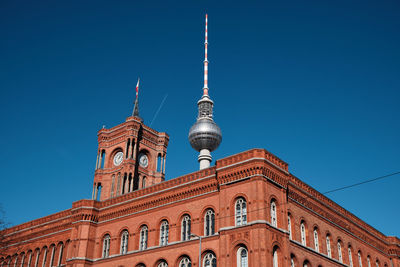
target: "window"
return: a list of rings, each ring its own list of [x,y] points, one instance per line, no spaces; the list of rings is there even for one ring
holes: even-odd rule
[[[51,250],[50,262],[49,266],[50,264],[50,267],[52,267],[54,265],[54,261],[55,251],[56,250],[55,245],[51,245],[53,246],[50,246]]]
[[[169,230],[169,226],[168,221],[164,220],[161,222],[160,231],[160,246],[167,245],[168,241]]]
[[[270,208],[271,210],[271,224],[275,227],[277,227],[277,218],[276,207],[276,203],[274,199],[273,201],[272,199]]]
[[[276,247],[274,247],[273,252],[273,267],[278,267],[278,248]]]
[[[145,188],[146,186],[146,179],[145,175],[142,179],[142,188]]]
[[[34,253],[30,250],[29,252],[28,250],[29,255],[27,265],[27,267],[31,267],[32,258],[33,254]]]
[[[21,255],[21,267],[25,266],[24,265],[25,259],[25,254],[24,251]]]
[[[349,266],[352,267],[353,267],[353,262],[352,257],[351,246],[349,246],[348,249],[349,262]]]
[[[141,227],[140,234],[140,244],[139,249],[142,250],[146,249],[147,247],[148,233],[148,229],[146,225],[145,225]]]
[[[317,228],[314,228],[314,233],[313,231],[314,239],[314,245],[315,251],[319,252],[319,243],[318,236],[318,232]]]
[[[126,254],[128,249],[128,242],[129,234],[127,230],[124,230],[121,235],[121,242],[120,253],[122,254]]]
[[[305,226],[304,221],[301,221],[300,229],[301,231],[301,241],[302,245],[306,246],[306,237]]]
[[[183,257],[179,264],[179,267],[192,267],[191,261],[190,258],[186,257]]]
[[[182,220],[181,227],[181,240],[183,241],[190,240],[191,228],[191,219],[189,215],[184,215]]]
[[[64,245],[62,242],[60,243],[59,244],[59,248],[60,246],[58,260],[58,265],[56,266],[60,266],[62,262],[63,253]]]
[[[327,253],[328,257],[331,257],[331,251],[330,238],[329,233],[326,237],[326,241]]]
[[[36,256],[35,265],[33,266],[38,267],[40,252],[40,250],[38,249],[36,249],[36,254],[35,252]]]
[[[359,267],[362,267],[362,262],[361,253],[362,252],[358,251],[358,261]]]
[[[43,247],[45,248],[42,250],[44,250],[44,254],[43,259],[42,267],[45,267],[46,266],[46,262],[48,250],[47,247]]]
[[[368,267],[371,267],[370,256],[367,256],[367,263]]]
[[[110,234],[109,236],[108,234],[104,236],[103,241],[103,250],[102,257],[105,258],[109,257],[110,243]]]
[[[217,267],[217,263],[215,255],[212,253],[208,253],[204,256],[203,261],[203,265],[201,266],[206,267]]]
[[[341,263],[343,263],[342,252],[340,241],[340,239],[337,244],[338,252],[338,258]]]
[[[376,267],[379,267],[379,262],[380,261],[376,260]]]
[[[306,261],[308,260],[304,261],[303,266],[304,267],[308,267],[310,265],[308,261]]]
[[[205,223],[204,228],[205,226],[204,233],[205,231],[205,236],[209,236],[214,234],[215,232],[215,215],[213,210],[211,209],[210,209],[206,211],[205,218]]]
[[[247,222],[247,212],[246,203],[245,199],[241,198],[240,198],[238,199],[237,199],[235,208],[236,218],[236,226],[245,225]]]
[[[159,267],[168,267],[168,266],[167,262],[163,260],[164,261],[162,261],[156,266]]]
[[[289,216],[291,216],[289,212],[288,217],[288,224],[289,238],[292,239],[292,232],[291,221],[291,217]]]
[[[246,248],[244,247],[240,247],[237,252],[237,267],[248,267],[248,253]]]
[[[291,254],[290,263],[291,263],[291,267],[295,267],[295,258],[293,254]]]

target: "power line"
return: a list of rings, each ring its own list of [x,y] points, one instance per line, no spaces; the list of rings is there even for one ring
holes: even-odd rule
[[[346,186],[331,190],[327,191],[321,194],[326,194],[338,191],[349,188],[364,184],[375,181],[382,179],[399,174],[400,174],[400,170],[399,172],[396,172],[389,174],[374,178],[357,183],[350,185]]]

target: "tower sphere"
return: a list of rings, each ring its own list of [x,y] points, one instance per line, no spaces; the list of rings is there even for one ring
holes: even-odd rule
[[[221,131],[219,127],[212,119],[206,118],[202,118],[197,120],[194,125],[190,128],[189,135],[189,141],[191,145],[195,150],[199,151],[203,149],[207,149],[211,152],[215,150],[220,144],[222,140],[222,135]]]

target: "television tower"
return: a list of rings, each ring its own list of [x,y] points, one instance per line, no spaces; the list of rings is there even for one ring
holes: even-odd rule
[[[212,160],[211,153],[213,151],[218,147],[222,140],[222,134],[220,129],[213,119],[213,103],[208,94],[208,61],[207,57],[208,39],[208,31],[207,27],[208,21],[208,17],[206,13],[205,26],[205,49],[204,72],[204,79],[203,94],[201,98],[197,103],[198,107],[198,113],[197,120],[193,126],[190,129],[188,138],[191,145],[194,149],[200,152],[198,158],[200,165],[200,169],[204,169],[209,167]]]

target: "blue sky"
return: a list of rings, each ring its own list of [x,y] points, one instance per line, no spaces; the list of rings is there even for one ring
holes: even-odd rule
[[[188,130],[195,121],[197,110],[196,102],[202,94],[204,47],[204,14],[209,13],[209,78],[210,96],[215,101],[214,116],[223,133],[223,142],[212,155],[216,159],[253,148],[265,148],[287,162],[292,173],[321,192],[373,178],[400,170],[400,127],[399,122],[400,72],[400,3],[396,1],[186,1],[17,1],[0,1],[0,130],[1,202],[8,221],[14,225],[70,208],[73,201],[90,197],[97,151],[97,131],[104,125],[111,127],[123,122],[132,112],[136,80],[141,77],[140,112],[147,125],[151,122],[163,98],[168,96],[152,127],[170,134],[166,171],[167,180],[198,169],[197,154],[187,140]],[[329,194],[332,199],[385,234],[400,236],[398,207],[399,201],[400,174],[372,183]]]

